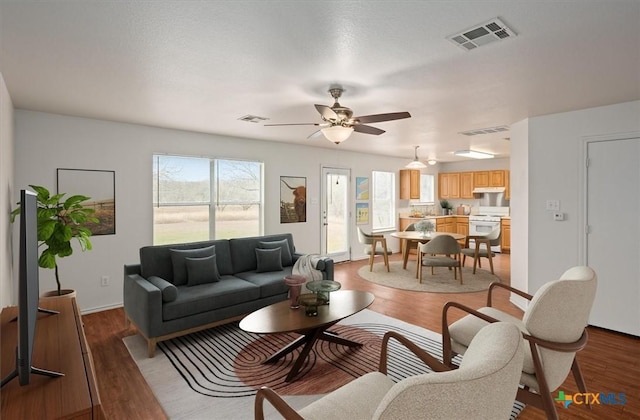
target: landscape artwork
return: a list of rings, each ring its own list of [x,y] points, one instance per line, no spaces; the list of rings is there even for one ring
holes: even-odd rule
[[[86,207],[93,208],[95,217],[99,219],[99,223],[90,222],[85,225],[92,233],[92,235],[106,235],[115,234],[115,171],[103,170],[64,169],[57,168],[57,187],[58,193],[65,193],[65,199],[75,195],[83,195],[91,198],[82,204]]]
[[[280,223],[291,223],[306,222],[306,177],[280,176]]]
[[[369,178],[365,177],[356,177],[356,200],[369,200]]]

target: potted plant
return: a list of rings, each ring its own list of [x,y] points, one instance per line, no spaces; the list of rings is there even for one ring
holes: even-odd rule
[[[447,215],[450,208],[452,208],[450,203],[446,199],[442,199],[441,201],[440,199],[440,205],[442,209],[442,213],[443,215]]]
[[[58,269],[57,259],[72,255],[73,251],[71,244],[72,239],[76,238],[83,251],[93,249],[89,238],[92,234],[90,230],[82,225],[87,222],[99,223],[99,220],[92,214],[96,211],[81,204],[91,198],[81,195],[74,195],[64,199],[65,193],[61,193],[51,196],[50,192],[42,186],[30,185],[37,195],[37,218],[39,247],[45,246],[39,257],[38,265],[43,268],[54,269],[57,287],[56,296],[64,294],[61,286]],[[21,212],[19,207],[11,212],[11,222],[14,222],[15,218]]]
[[[423,220],[421,221],[416,223],[414,227],[416,231],[420,232],[423,237],[427,237],[429,233],[434,231],[435,227],[432,221],[428,220]]]

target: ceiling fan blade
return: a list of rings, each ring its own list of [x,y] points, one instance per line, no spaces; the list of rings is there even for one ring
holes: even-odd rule
[[[317,111],[321,114],[323,118],[327,120],[331,120],[331,119],[335,120],[339,119],[339,117],[334,110],[330,107],[325,105],[320,105],[316,104],[314,105]]]
[[[353,120],[358,122],[362,124],[381,122],[402,119],[406,118],[410,118],[411,116],[409,112],[394,112],[396,113],[391,113],[368,115],[364,116],[354,117]]]
[[[319,137],[322,133],[322,131],[321,130],[317,130],[308,136],[307,139],[313,139]]]
[[[283,123],[279,124],[264,124],[264,126],[294,126],[309,125],[318,126],[321,124],[317,123]]]
[[[367,134],[379,135],[386,132],[385,131],[378,128],[371,126],[358,124],[353,126],[354,131]]]

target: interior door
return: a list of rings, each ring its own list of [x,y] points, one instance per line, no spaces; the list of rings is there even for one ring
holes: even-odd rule
[[[586,254],[587,264],[594,269],[598,277],[598,284],[594,306],[591,313],[590,324],[609,329],[639,336],[640,332],[640,167],[640,138],[631,138],[618,140],[594,141],[587,143],[587,203]]]
[[[350,237],[349,233],[351,224],[350,201],[350,170],[341,168],[322,167],[322,206],[321,247],[323,254],[330,256],[335,262],[350,261]]]

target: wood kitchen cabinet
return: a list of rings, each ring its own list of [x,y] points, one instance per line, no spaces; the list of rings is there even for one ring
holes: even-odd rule
[[[460,173],[439,173],[438,176],[439,187],[438,191],[440,199],[447,198],[460,198]]]
[[[461,172],[460,175],[460,193],[459,198],[465,198],[472,199],[474,198],[473,194],[474,184],[474,172]]]
[[[501,250],[503,253],[510,254],[510,219],[506,219],[502,218],[501,221],[501,230],[502,234],[501,239]]]
[[[455,233],[461,234],[467,236],[468,236],[469,232],[469,219],[470,218],[466,217],[457,216],[456,218],[455,216],[456,224],[456,229]]]
[[[420,199],[420,171],[412,169],[404,169],[400,171],[400,199]]]
[[[509,171],[505,171],[505,199],[510,200],[510,173]]]
[[[455,217],[440,217],[436,219],[436,231],[441,232],[456,233],[456,226]]]
[[[474,188],[483,187],[506,187],[506,180],[508,176],[508,171],[504,170],[492,170],[490,171],[477,171],[473,173],[473,182]]]

